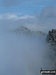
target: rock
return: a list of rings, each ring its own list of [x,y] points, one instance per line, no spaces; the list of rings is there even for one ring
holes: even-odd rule
[[[47,40],[52,42],[56,42],[56,29],[52,29],[52,30],[48,32]]]

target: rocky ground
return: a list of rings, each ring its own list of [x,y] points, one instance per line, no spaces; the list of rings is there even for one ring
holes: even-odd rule
[[[51,53],[50,57],[52,65],[54,68],[55,70],[56,68],[56,29],[52,29],[52,30],[48,32],[47,40],[49,45],[50,43],[50,55]]]

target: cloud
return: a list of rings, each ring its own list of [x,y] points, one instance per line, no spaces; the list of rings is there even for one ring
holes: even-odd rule
[[[41,14],[40,15],[39,21],[40,20],[42,24],[48,24],[46,25],[51,24],[56,24],[56,7],[50,6],[48,6],[43,9]]]
[[[35,16],[31,16],[31,15],[24,15],[24,16],[20,16],[16,14],[11,14],[10,12],[9,14],[0,14],[0,26],[2,26],[2,29],[3,27],[6,29],[7,28],[7,29],[15,29],[18,28],[19,26],[26,26],[29,27],[29,28],[31,29],[33,26],[35,27],[34,25],[35,25],[35,20],[36,20],[36,17]],[[6,26],[4,27],[4,26]],[[5,28],[5,27],[7,27]],[[31,26],[32,25],[32,26]],[[30,27],[29,26],[30,26]],[[31,27],[31,28],[30,28]]]
[[[48,6],[46,7],[42,10],[41,17],[51,18],[55,18],[56,16],[56,7],[52,6]]]
[[[21,19],[25,20],[23,19],[29,19],[27,18],[32,19],[36,17],[34,16],[28,15],[20,16],[16,14],[6,13],[8,14],[0,14],[0,21],[1,19],[4,20],[2,19],[6,20],[4,19],[9,20],[23,20]]]
[[[6,20],[11,19],[17,19],[19,17],[17,15],[13,14],[0,14],[0,20],[3,19],[1,20],[5,19],[3,20],[8,19]]]
[[[35,16],[27,15],[22,15],[24,16],[20,15],[22,16],[15,14],[10,14],[12,13],[6,14],[0,14],[0,25],[4,25],[3,24],[7,25],[7,27],[12,29],[13,27],[14,29],[20,26],[25,26],[32,30],[37,31],[44,31],[45,32],[53,28],[56,28],[56,7],[49,6],[47,7],[46,7],[43,9],[41,14],[39,14],[41,15],[37,17],[35,14]]]

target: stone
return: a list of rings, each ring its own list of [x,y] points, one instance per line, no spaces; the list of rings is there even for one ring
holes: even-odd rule
[[[48,32],[48,36],[47,37],[48,41],[56,42],[56,29],[52,29],[52,30]]]

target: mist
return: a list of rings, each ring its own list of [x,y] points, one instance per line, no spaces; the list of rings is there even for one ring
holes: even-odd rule
[[[52,29],[52,28],[56,28],[55,23],[56,25],[56,21],[54,20],[56,17],[54,19],[54,17],[56,14],[53,13],[55,12],[51,10],[51,13],[50,10],[49,9],[52,7],[48,8],[48,6],[46,9],[45,7],[43,12],[39,17],[33,16],[28,15],[20,16],[13,14],[1,14],[0,17],[0,74],[3,75],[40,75],[40,71],[41,67],[44,69],[52,69],[54,68],[52,63],[51,62],[54,57],[53,55],[52,57],[52,52],[54,52],[50,49],[53,47],[49,46],[51,45],[47,43],[46,39],[48,31]],[[48,11],[50,12],[48,13],[47,13]],[[51,17],[53,18],[50,18]]]
[[[40,71],[41,67],[43,67],[44,62],[43,62],[46,58],[46,52],[48,48],[46,42],[45,38],[46,40],[46,34],[44,34],[41,32],[36,32],[32,31],[29,29],[27,28],[26,30],[23,26],[23,30],[22,27],[21,29],[19,25],[18,30],[14,27],[15,28],[11,27],[13,28],[11,31],[10,27],[9,27],[6,25],[4,25],[4,21],[0,26],[0,74],[3,75],[23,75],[21,74],[26,75],[40,75]],[[2,22],[1,20],[0,24]]]

